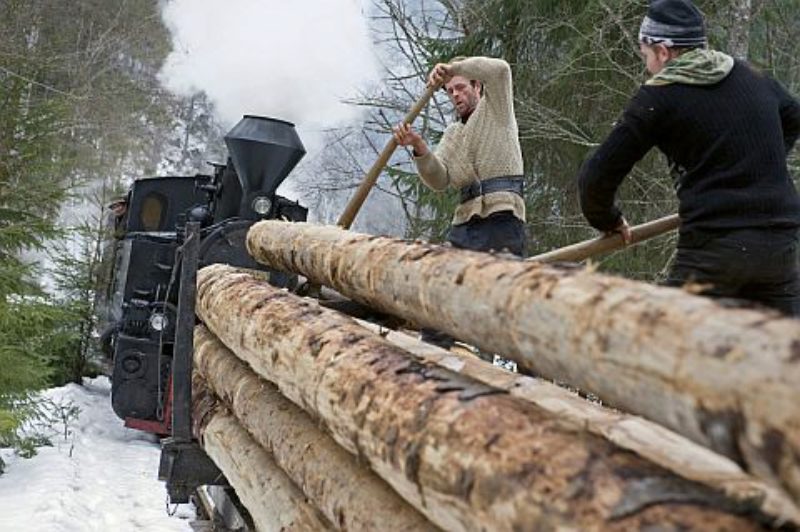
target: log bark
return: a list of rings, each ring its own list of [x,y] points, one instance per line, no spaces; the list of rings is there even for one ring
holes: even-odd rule
[[[200,325],[195,328],[195,365],[213,392],[233,413],[237,419],[259,444],[271,454],[277,464],[302,490],[314,505],[340,530],[357,531],[432,531],[438,529],[403,500],[365,465],[335,443],[310,416],[281,395],[275,386],[259,377],[204,327]]]
[[[721,492],[741,504],[754,506],[773,518],[775,523],[786,523],[800,528],[800,510],[782,491],[744,472],[738,464],[663,427],[640,417],[613,410],[595,402],[582,398],[578,393],[544,380],[511,372],[477,358],[474,354],[462,353],[456,350],[446,350],[419,340],[412,336],[361,320],[355,320],[363,327],[381,336],[394,345],[424,360],[507,392],[511,395],[534,404],[563,421],[574,423],[624,449],[632,452],[684,478],[703,484]]]
[[[248,232],[248,249],[258,261],[277,269],[301,273],[315,283],[324,284],[361,303],[447,333],[489,352],[496,352],[539,375],[580,388],[621,409],[644,416],[735,460],[751,473],[784,488],[800,501],[800,404],[797,391],[800,380],[800,322],[770,311],[725,308],[715,301],[672,288],[659,287],[576,268],[559,268],[486,254],[353,233],[330,227],[266,221],[257,224]]]
[[[210,395],[200,379],[193,379],[193,402],[196,415],[195,432],[205,451],[223,473],[249,512],[257,531],[295,531],[334,530],[316,508],[306,502],[304,495],[277,465],[268,452],[259,446],[229,411]]]
[[[436,524],[446,530],[537,530],[568,526],[584,530],[642,530],[655,522],[668,526],[699,529],[751,529],[760,526],[748,517],[732,515],[732,511],[750,512],[709,488],[680,478],[573,425],[566,424],[536,406],[432,364],[425,364],[354,323],[351,319],[253,279],[229,267],[216,264],[199,272],[198,313],[209,329],[256,372],[276,384],[286,397],[317,417],[339,444],[365,461],[404,498]]]

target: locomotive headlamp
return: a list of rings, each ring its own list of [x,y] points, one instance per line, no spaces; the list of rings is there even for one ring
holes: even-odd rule
[[[269,197],[265,196],[257,196],[252,202],[252,208],[256,213],[260,215],[264,215],[268,214],[272,206],[272,202]]]
[[[168,323],[168,318],[163,314],[159,313],[155,313],[151,315],[149,320],[149,324],[152,329],[159,332],[165,329]]]

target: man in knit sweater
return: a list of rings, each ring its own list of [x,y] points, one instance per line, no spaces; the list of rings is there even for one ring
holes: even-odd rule
[[[677,253],[666,283],[675,287],[691,281],[704,285],[708,296],[741,298],[767,305],[791,315],[800,315],[800,280],[798,276],[798,227],[800,223],[800,200],[788,172],[786,158],[800,135],[800,103],[774,80],[723,53],[707,50],[703,16],[689,0],[653,0],[641,27],[639,39],[642,56],[652,77],[636,93],[607,139],[583,166],[578,179],[582,211],[592,226],[604,232],[620,232],[625,240],[630,241],[630,228],[615,203],[616,192],[627,172],[655,145],[668,157],[678,198],[681,223]]]
[[[461,204],[456,208],[448,241],[455,247],[483,251],[505,251],[522,256],[524,247],[525,204],[523,198],[523,165],[513,104],[512,77],[509,65],[504,60],[484,57],[470,57],[436,65],[429,77],[429,84],[443,85],[455,107],[459,120],[447,127],[435,151],[431,151],[421,136],[408,125],[401,124],[394,129],[395,138],[399,145],[412,147],[419,175],[427,186],[438,192],[452,186],[460,191]]]

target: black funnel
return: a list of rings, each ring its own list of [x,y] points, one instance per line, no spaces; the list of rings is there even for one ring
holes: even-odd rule
[[[276,119],[250,115],[246,115],[225,137],[225,141],[246,197],[258,190],[271,196],[305,154],[305,149],[292,123]]]

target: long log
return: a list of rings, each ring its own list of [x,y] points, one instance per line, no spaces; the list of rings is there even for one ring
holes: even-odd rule
[[[340,447],[326,434],[320,430],[318,424],[302,410],[281,395],[274,385],[260,378],[204,327],[200,325],[195,328],[195,361],[197,370],[202,374],[211,389],[233,413],[237,419],[259,444],[271,454],[277,464],[294,482],[320,511],[340,530],[363,531],[409,532],[438,530],[432,524],[403,500],[364,464],[358,463],[355,457]]]
[[[421,362],[338,313],[268,285],[230,267],[216,265],[200,270],[197,312],[208,328],[261,376],[276,384],[285,396],[319,419],[338,443],[362,459],[397,492],[433,522],[445,530],[536,530],[569,527],[585,530],[644,530],[654,523],[689,529],[751,529],[759,525],[731,511],[752,512],[702,485],[684,480],[571,424],[566,424],[541,409],[493,388],[434,365]]]
[[[296,487],[266,451],[257,444],[229,411],[209,394],[201,379],[193,378],[193,400],[197,423],[194,430],[206,452],[223,473],[247,509],[258,531],[288,531],[334,530],[328,521],[311,505],[306,502],[304,494]]]
[[[363,304],[445,332],[489,352],[497,352],[544,377],[568,383],[600,397],[605,403],[649,418],[731,458],[753,474],[783,487],[800,501],[800,404],[797,391],[800,380],[800,321],[762,310],[725,308],[715,301],[672,288],[660,287],[574,268],[561,268],[473,252],[348,232],[332,227],[266,221],[257,224],[248,232],[248,249],[258,261],[277,269],[301,273],[315,283],[326,285]]]
[[[640,417],[617,411],[581,397],[578,393],[544,380],[511,372],[458,350],[447,350],[421,341],[409,335],[358,319],[357,323],[384,338],[394,345],[411,353],[425,361],[441,366],[507,392],[511,395],[534,404],[564,421],[574,423],[626,450],[633,452],[681,477],[700,483],[722,492],[739,503],[760,508],[764,513],[773,517],[776,523],[786,523],[800,528],[800,510],[782,491],[744,472],[738,464],[659,425]]]

